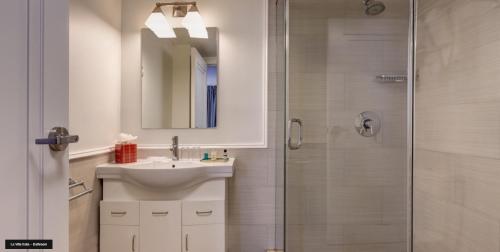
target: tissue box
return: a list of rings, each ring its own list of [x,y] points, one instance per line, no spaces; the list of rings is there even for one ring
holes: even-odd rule
[[[116,144],[115,147],[115,163],[123,164],[124,163],[132,163],[137,161],[137,144],[123,143],[121,144]]]

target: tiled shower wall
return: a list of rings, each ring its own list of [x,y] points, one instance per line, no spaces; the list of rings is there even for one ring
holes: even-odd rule
[[[500,84],[500,5],[500,1],[440,0],[419,0],[417,23],[417,68],[418,78],[415,84],[415,145],[414,168],[414,252],[500,251]]]
[[[300,150],[288,152],[287,169],[287,248],[289,252],[302,251],[371,251],[398,252],[406,250],[406,83],[378,83],[374,76],[381,74],[406,74],[407,64],[409,7],[407,0],[396,0],[384,1],[388,9],[383,14],[371,17],[365,16],[362,1],[333,0],[290,0],[290,66],[289,107],[291,116],[302,119],[304,126],[304,144]],[[363,111],[373,111],[380,117],[382,125],[381,132],[372,138],[361,137],[354,129],[354,118]]]

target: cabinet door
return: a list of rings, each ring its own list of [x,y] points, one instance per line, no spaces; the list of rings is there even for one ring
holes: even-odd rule
[[[225,233],[224,224],[212,224],[210,225],[201,225],[183,226],[183,252],[225,252]]]
[[[131,226],[109,225],[100,225],[100,252],[139,252],[139,226]]]
[[[181,213],[181,201],[140,201],[140,231],[141,235],[140,250],[148,252],[181,252],[182,241],[181,237],[182,233],[181,227],[181,222],[182,218]]]

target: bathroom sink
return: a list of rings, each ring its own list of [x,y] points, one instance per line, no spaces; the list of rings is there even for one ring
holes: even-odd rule
[[[109,179],[124,180],[150,187],[188,187],[211,179],[233,177],[233,170],[234,158],[224,161],[204,162],[193,160],[183,160],[175,161],[165,158],[148,158],[150,159],[139,160],[138,162],[129,164],[106,164],[98,166],[96,172],[98,178],[103,179]]]

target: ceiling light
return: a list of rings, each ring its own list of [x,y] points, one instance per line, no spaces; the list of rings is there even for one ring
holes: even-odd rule
[[[182,22],[182,25],[188,30],[190,37],[195,38],[208,38],[208,34],[205,23],[204,22],[200,14],[198,9],[195,4],[193,4],[185,17]]]
[[[157,5],[151,14],[146,21],[145,24],[158,38],[175,38],[176,36],[174,31],[172,27],[168,22],[160,6]]]

